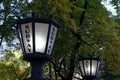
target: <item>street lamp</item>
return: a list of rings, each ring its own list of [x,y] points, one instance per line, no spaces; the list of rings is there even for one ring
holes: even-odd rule
[[[97,75],[99,70],[100,60],[99,58],[95,58],[91,56],[90,57],[84,58],[80,58],[79,61],[80,66],[83,79],[92,80],[97,77],[95,76]]]
[[[57,35],[58,29],[60,25],[52,19],[50,18],[46,19],[42,19],[38,17],[35,17],[33,13],[32,16],[32,17],[25,19],[20,19],[18,22],[18,28],[20,39],[21,44],[23,53],[24,60],[29,61],[31,65],[31,76],[30,80],[34,78],[38,78],[39,79],[43,78],[43,66],[46,61],[51,60],[51,56],[55,40]]]

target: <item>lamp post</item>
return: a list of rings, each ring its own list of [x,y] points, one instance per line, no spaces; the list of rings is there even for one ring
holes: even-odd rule
[[[92,80],[97,77],[95,76],[97,75],[99,70],[100,60],[99,58],[95,58],[91,56],[90,57],[84,58],[80,58],[79,61],[80,66],[83,79]]]
[[[55,40],[57,35],[58,29],[60,26],[59,24],[50,18],[46,19],[42,19],[38,17],[35,17],[33,13],[32,16],[32,17],[26,19],[22,19],[18,21],[18,28],[20,39],[21,44],[23,53],[24,60],[29,61],[31,66],[31,77],[28,79],[24,79],[27,80],[39,80],[43,79],[43,67],[45,62],[49,60],[51,60],[52,57],[51,56]]]

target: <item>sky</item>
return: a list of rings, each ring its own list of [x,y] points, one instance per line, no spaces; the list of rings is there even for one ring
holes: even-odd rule
[[[33,0],[28,0],[30,2]]]
[[[110,4],[110,1],[112,0],[104,0],[102,3],[107,9],[109,11],[114,15],[117,15],[115,8],[114,10],[115,7]]]

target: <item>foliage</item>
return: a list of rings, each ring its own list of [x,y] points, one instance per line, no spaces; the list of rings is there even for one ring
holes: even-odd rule
[[[22,56],[20,51],[12,50],[14,51],[9,51],[3,54],[3,55],[0,60],[0,80],[4,80],[2,79],[7,80],[22,80],[27,77],[29,76],[29,64],[26,62],[22,60]]]
[[[22,10],[23,6],[24,8],[28,2],[27,0],[19,0],[21,1],[15,0],[10,0],[8,1],[4,0],[0,2],[0,45],[2,45],[2,42],[7,42],[8,46],[16,46],[18,45],[14,44],[13,40],[16,39],[18,34],[17,34],[16,29],[17,23],[16,25],[17,22],[16,21],[21,18],[27,16],[27,15],[23,13],[26,13]]]
[[[102,69],[104,73],[104,77],[106,77],[107,73],[111,73],[113,75],[118,75],[120,71],[119,67],[120,67],[119,63],[120,57],[120,49],[119,44],[120,46],[119,27],[119,18],[110,16],[109,11],[108,13],[106,9],[101,3],[102,0],[33,0],[33,1],[29,3],[28,0],[11,0],[7,1],[3,1],[1,2],[0,11],[0,19],[2,22],[0,26],[0,36],[1,42],[2,44],[2,40],[7,41],[9,44],[14,39],[17,37],[16,28],[16,20],[21,18],[25,18],[29,16],[30,16],[30,12],[34,11],[38,16],[39,14],[41,18],[45,18],[52,17],[57,20],[60,24],[61,25],[55,46],[52,63],[53,63],[52,67],[52,72],[56,71],[55,72],[55,75],[58,76],[58,77],[53,77],[57,79],[59,77],[64,80],[72,80],[72,79],[74,75],[72,74],[76,71],[74,69],[78,68],[78,56],[86,56],[90,54],[94,56],[98,56],[102,58],[103,60],[103,64]],[[119,13],[119,4],[118,0],[113,0],[112,4],[114,4],[115,5],[118,12]],[[118,13],[118,17],[119,17],[119,15]]]
[[[106,66],[106,68],[109,67],[108,73],[111,72],[112,69],[113,74],[111,76],[113,76],[114,78],[116,78],[116,79],[119,78],[119,75],[120,75],[119,72],[120,72],[119,67],[120,66],[119,63],[120,61],[119,61],[120,60],[119,54],[120,54],[118,50],[120,49],[115,47],[114,49],[116,49],[116,52],[114,52],[114,54],[111,54],[115,56],[109,56],[111,59],[108,58],[107,60],[111,61],[112,63],[106,63],[111,65]],[[113,6],[117,13],[117,15],[112,15],[112,18],[114,18],[116,23],[117,23],[117,26],[115,27],[115,29],[117,33],[117,37],[120,37],[120,19],[119,19],[120,13],[119,14],[120,6],[119,6],[120,5],[120,1],[119,0],[111,0],[111,5]],[[118,44],[118,40],[117,43],[114,44]],[[112,46],[111,47],[113,48]],[[114,65],[114,68],[113,68]],[[103,0],[104,1],[104,0]],[[118,45],[119,46],[119,45]],[[109,50],[110,51],[110,50]],[[106,55],[107,56],[107,55]],[[112,59],[113,59],[113,60]],[[112,61],[111,60],[112,60]],[[114,63],[113,63],[114,62]]]

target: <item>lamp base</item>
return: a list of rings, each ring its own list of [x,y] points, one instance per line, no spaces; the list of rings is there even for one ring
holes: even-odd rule
[[[33,54],[26,54],[23,56],[23,60],[31,62],[32,61],[50,61],[52,59],[51,55],[49,55],[41,53],[35,53]]]

